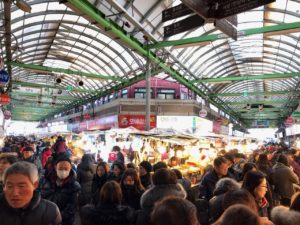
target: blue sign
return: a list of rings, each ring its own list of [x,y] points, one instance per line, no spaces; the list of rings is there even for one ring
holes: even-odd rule
[[[1,70],[0,71],[0,85],[6,85],[8,83],[9,79],[9,74],[3,69]]]

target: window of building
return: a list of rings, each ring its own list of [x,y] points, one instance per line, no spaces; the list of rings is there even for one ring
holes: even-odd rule
[[[146,89],[144,88],[136,88],[134,94],[134,98],[139,99],[145,99],[146,97]],[[151,99],[152,97],[152,92],[153,92],[151,88]]]
[[[158,89],[157,92],[157,98],[160,99],[175,99],[175,95],[176,91],[173,89]]]
[[[128,90],[127,89],[123,89],[121,92],[121,98],[128,98]]]

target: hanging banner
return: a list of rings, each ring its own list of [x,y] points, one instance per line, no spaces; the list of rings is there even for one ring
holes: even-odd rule
[[[137,129],[141,130],[145,130],[146,123],[144,115],[119,115],[119,128],[126,128],[131,126],[136,128]],[[156,128],[156,117],[155,115],[151,115],[150,118],[150,129]]]

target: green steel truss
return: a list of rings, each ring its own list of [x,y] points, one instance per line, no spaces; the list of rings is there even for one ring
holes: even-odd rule
[[[81,71],[72,70],[70,69],[56,68],[44,66],[29,64],[25,64],[11,61],[11,62],[6,63],[9,65],[37,71],[48,72],[54,72],[68,74],[73,75],[77,75],[82,77],[84,76],[88,78],[95,79],[103,80],[122,81],[123,79],[119,77],[115,76],[111,76],[98,74],[85,72]]]

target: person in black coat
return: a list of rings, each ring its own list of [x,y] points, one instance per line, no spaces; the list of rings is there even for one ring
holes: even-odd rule
[[[93,204],[97,204],[99,199],[99,195],[101,190],[103,186],[107,181],[108,180],[109,166],[104,162],[99,162],[96,169],[96,173],[93,178],[91,192],[92,190],[93,201],[92,199]]]
[[[97,206],[91,205],[87,205],[82,208],[80,212],[81,224],[82,225],[133,225],[135,220],[134,215],[134,211],[131,207],[121,205],[122,197],[122,191],[120,186],[117,182],[113,181],[108,181],[102,188],[100,194],[100,201]]]
[[[213,192],[215,188],[215,186],[219,179],[226,177],[233,178],[233,174],[232,176],[228,171],[229,166],[227,160],[227,159],[222,156],[220,156],[214,159],[214,170],[210,172],[209,172],[203,177],[201,182],[199,192],[200,190],[200,195],[199,197],[204,199],[208,201],[213,197]]]
[[[33,164],[26,162],[16,162],[6,170],[4,177],[4,185],[5,183],[4,193],[0,194],[0,211],[1,225],[49,225],[61,225],[61,215],[57,206],[53,203],[43,199],[42,200],[39,192],[35,191],[38,185],[38,172],[36,168]]]
[[[80,184],[81,188],[81,191],[79,197],[79,206],[83,206],[91,202],[92,198],[92,188],[93,178],[95,174],[95,168],[93,155],[89,154],[85,154],[82,158],[81,163],[78,165],[77,170],[77,180]]]
[[[122,178],[121,183],[122,194],[123,194],[122,204],[125,205],[129,206],[135,209],[140,209],[140,199],[143,193],[144,193],[144,189],[142,185],[141,184],[139,177],[136,170],[131,168],[130,168],[125,171],[125,172]]]
[[[41,190],[42,197],[53,202],[57,204],[61,212],[62,216],[62,225],[72,225],[74,224],[77,205],[78,199],[78,195],[81,189],[80,184],[76,180],[76,176],[75,172],[71,169],[72,167],[70,159],[66,157],[57,158],[55,172],[52,177],[51,175],[49,180],[42,185]]]
[[[141,183],[145,189],[149,189],[151,187],[152,183],[151,173],[152,169],[152,165],[147,161],[142,161],[139,165],[139,174],[141,182]]]

